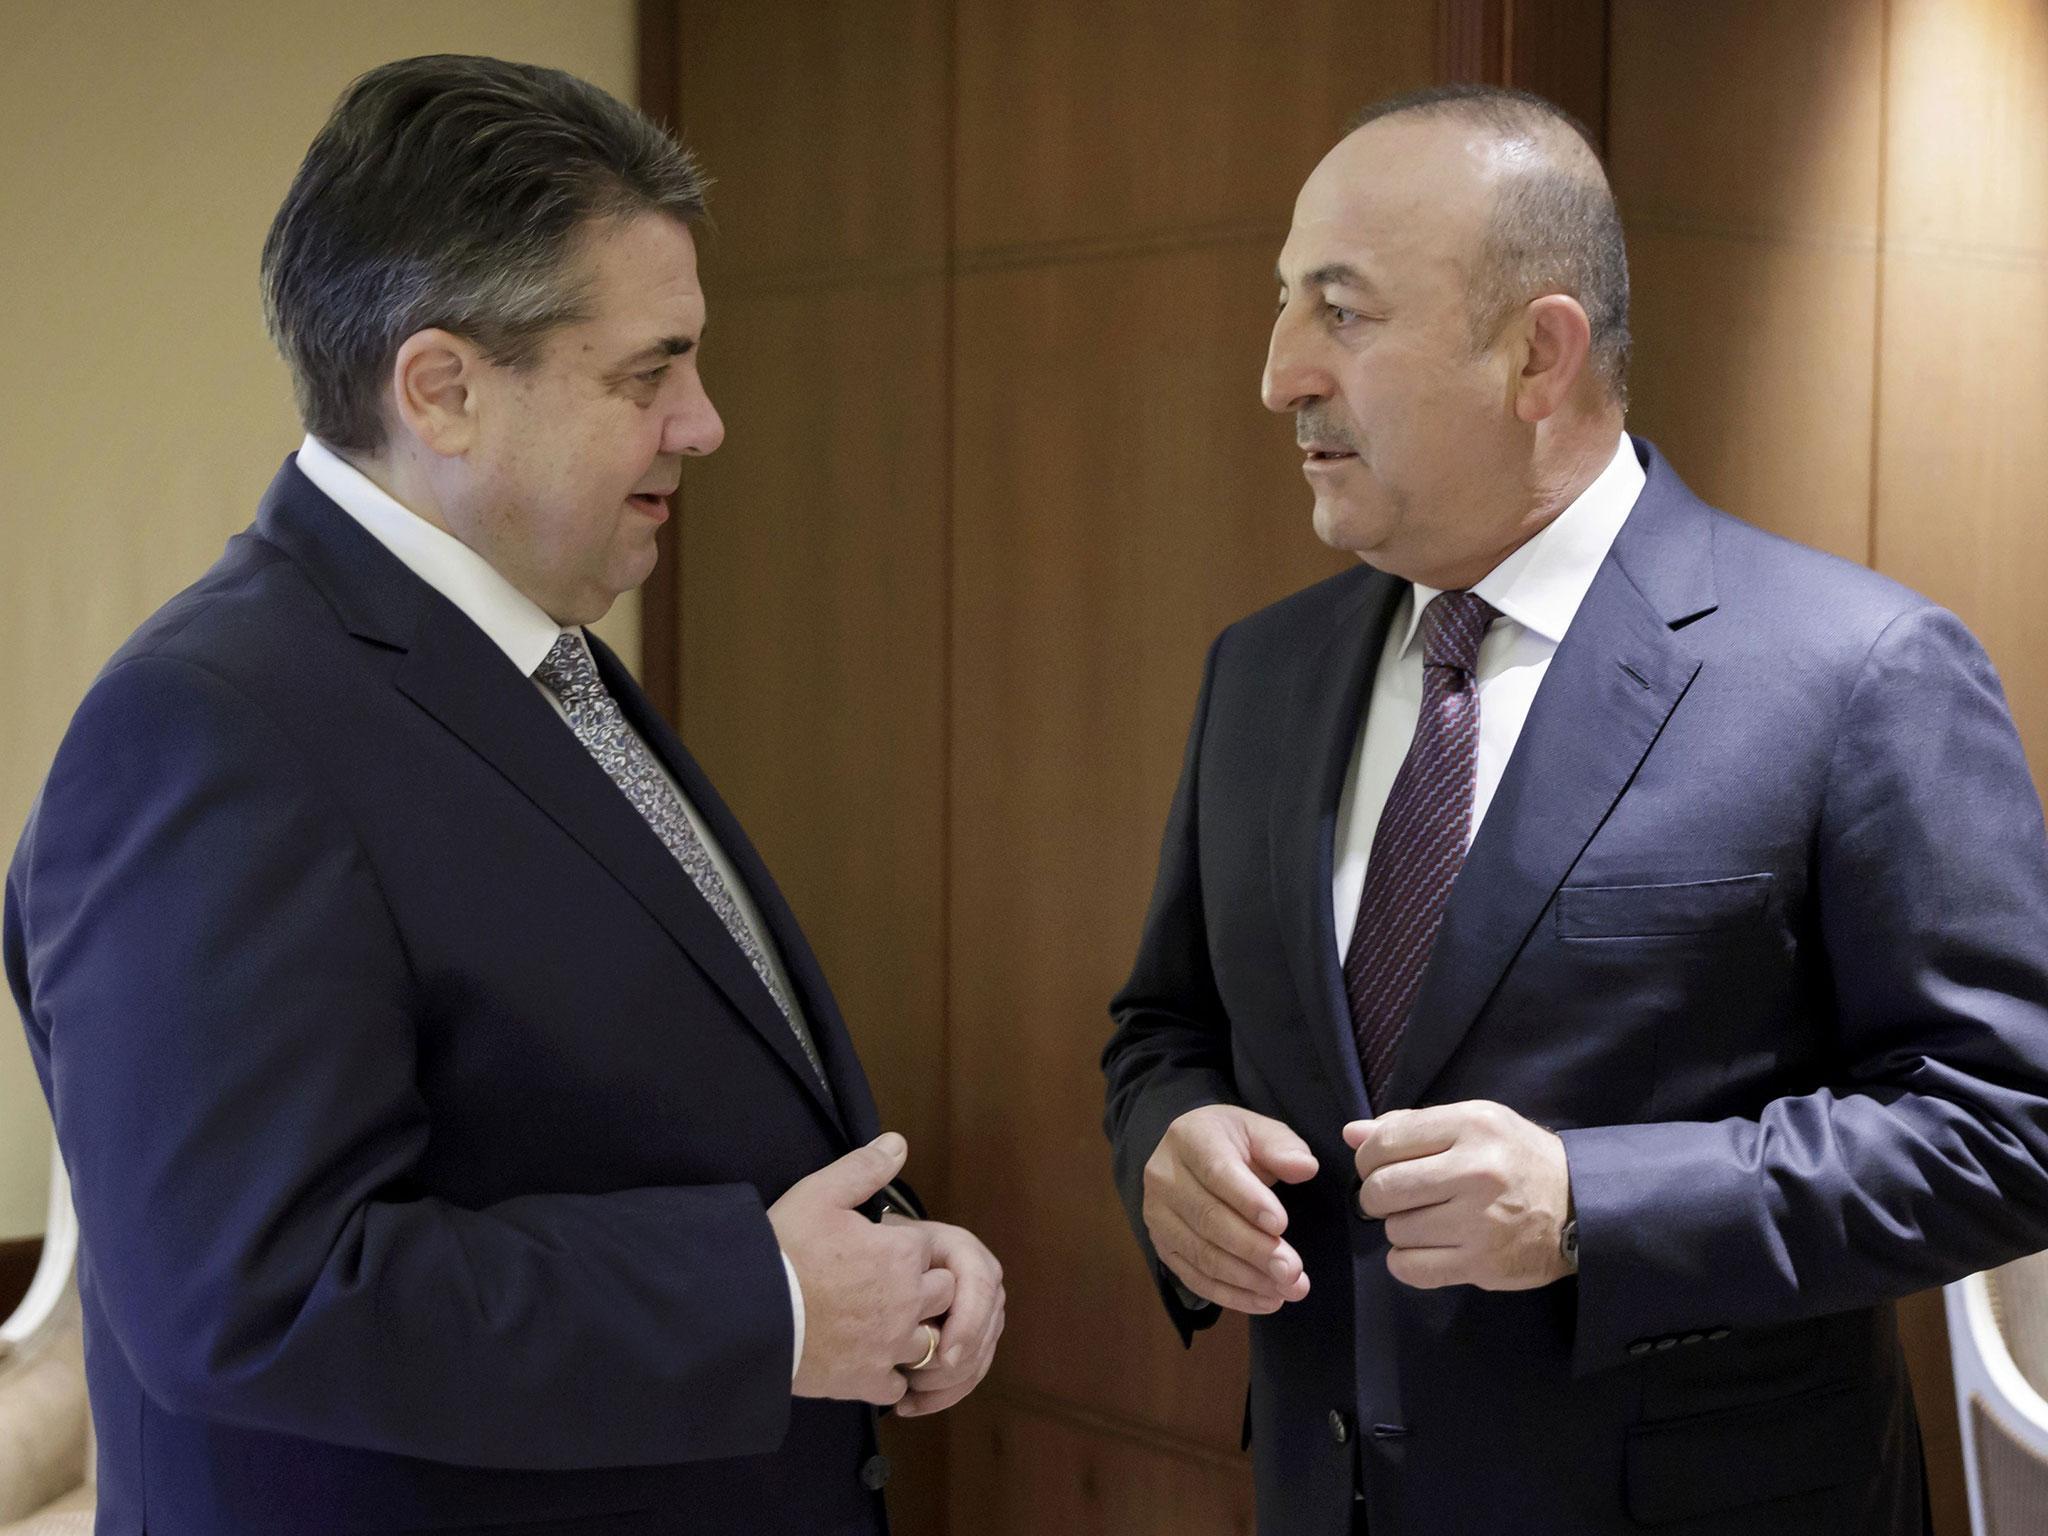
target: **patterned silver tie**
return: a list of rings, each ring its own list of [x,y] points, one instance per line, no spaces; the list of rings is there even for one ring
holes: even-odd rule
[[[678,861],[754,969],[789,1024],[821,1085],[829,1085],[814,1043],[773,972],[758,935],[742,915],[733,896],[687,816],[683,804],[651,752],[626,723],[620,709],[604,687],[588,651],[575,634],[561,634],[533,676],[559,699],[577,737]]]

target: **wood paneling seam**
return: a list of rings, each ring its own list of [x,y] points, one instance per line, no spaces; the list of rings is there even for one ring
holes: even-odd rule
[[[684,513],[684,493],[680,488],[671,499],[671,518],[656,530],[656,566],[641,587],[640,648],[637,672],[655,708],[677,729],[681,728],[682,629],[679,611],[682,588],[680,527]],[[635,34],[638,107],[667,128],[680,118],[681,11],[678,0],[638,0]]]
[[[2048,247],[2006,245],[1982,242],[1964,242],[1928,237],[1899,238],[1883,237],[1878,244],[1880,257],[1921,260],[1939,264],[2034,275],[2048,275]]]
[[[932,1066],[939,1078],[936,1110],[941,1141],[942,1181],[949,1196],[954,1191],[953,972],[953,879],[955,591],[955,435],[956,335],[954,250],[957,243],[959,50],[957,5],[947,4],[942,66],[945,71],[941,195],[945,249],[942,261],[939,482],[942,507],[939,528],[939,615],[938,726],[939,738],[937,827],[939,900],[937,937],[938,1059]],[[951,1420],[944,1434],[947,1476],[944,1500],[951,1504]]]
[[[1249,243],[1270,243],[1276,250],[1286,234],[1284,223],[1262,220],[1255,223],[1233,223],[1125,237],[1036,242],[962,250],[947,257],[908,261],[872,260],[749,267],[739,263],[710,269],[707,275],[729,293],[748,297],[780,294],[899,286],[918,282],[951,279],[959,275],[1042,266],[1059,266],[1211,250]]]
[[[1837,224],[1796,224],[1773,220],[1729,220],[1709,218],[1679,212],[1632,206],[1626,218],[1629,230],[1752,245],[1771,245],[1831,251],[1846,254],[1874,254],[1880,245],[1876,230]]]
[[[707,269],[707,279],[727,292],[748,297],[804,292],[890,288],[949,279],[952,265],[945,257],[911,261],[880,260],[781,265],[771,264],[750,268],[741,262]]]
[[[1071,265],[1205,250],[1268,241],[1276,252],[1287,235],[1285,218],[1249,221],[1242,220],[1120,237],[1087,238],[963,249],[957,254],[956,269],[965,274],[1039,266]]]
[[[979,1396],[1017,1410],[1062,1422],[1207,1468],[1242,1474],[1248,1465],[1244,1454],[1226,1451],[1165,1431],[1142,1421],[1081,1405],[1033,1388],[986,1383],[979,1390]]]

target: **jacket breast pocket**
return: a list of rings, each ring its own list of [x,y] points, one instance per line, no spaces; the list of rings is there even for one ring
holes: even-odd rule
[[[1563,940],[1591,941],[1636,938],[1667,938],[1720,932],[1755,924],[1767,913],[1775,877],[1767,872],[1705,881],[1634,885],[1566,886],[1559,889],[1554,902],[1556,933]]]

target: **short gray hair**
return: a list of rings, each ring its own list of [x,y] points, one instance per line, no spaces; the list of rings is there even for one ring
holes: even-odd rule
[[[309,150],[270,228],[260,261],[264,310],[269,331],[290,368],[305,430],[338,449],[376,450],[385,438],[380,396],[401,343],[419,330],[440,327],[473,340],[493,362],[516,368],[532,365],[549,330],[587,317],[588,294],[568,275],[578,239],[590,224],[659,211],[689,225],[703,220],[707,180],[693,157],[647,116],[563,71],[479,57],[437,54],[402,60],[368,71],[348,87]]]
[[[1541,156],[1532,168],[1511,173],[1500,185],[1481,252],[1476,253],[1471,272],[1471,296],[1475,346],[1489,343],[1510,313],[1543,294],[1568,294],[1587,312],[1591,333],[1590,361],[1615,401],[1626,404],[1630,349],[1629,280],[1625,241],[1620,216],[1591,135],[1578,120],[1546,99],[1518,89],[1459,83],[1410,93],[1373,104],[1351,121],[1349,131],[1391,116],[1417,114],[1463,121],[1509,141],[1524,141],[1556,150],[1559,133],[1568,133],[1577,144]]]

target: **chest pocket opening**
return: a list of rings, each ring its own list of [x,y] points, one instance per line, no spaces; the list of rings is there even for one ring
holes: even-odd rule
[[[1556,933],[1565,940],[1587,940],[1666,937],[1713,932],[1759,921],[1768,909],[1775,877],[1769,872],[1713,880],[1663,884],[1561,887],[1554,902]]]

